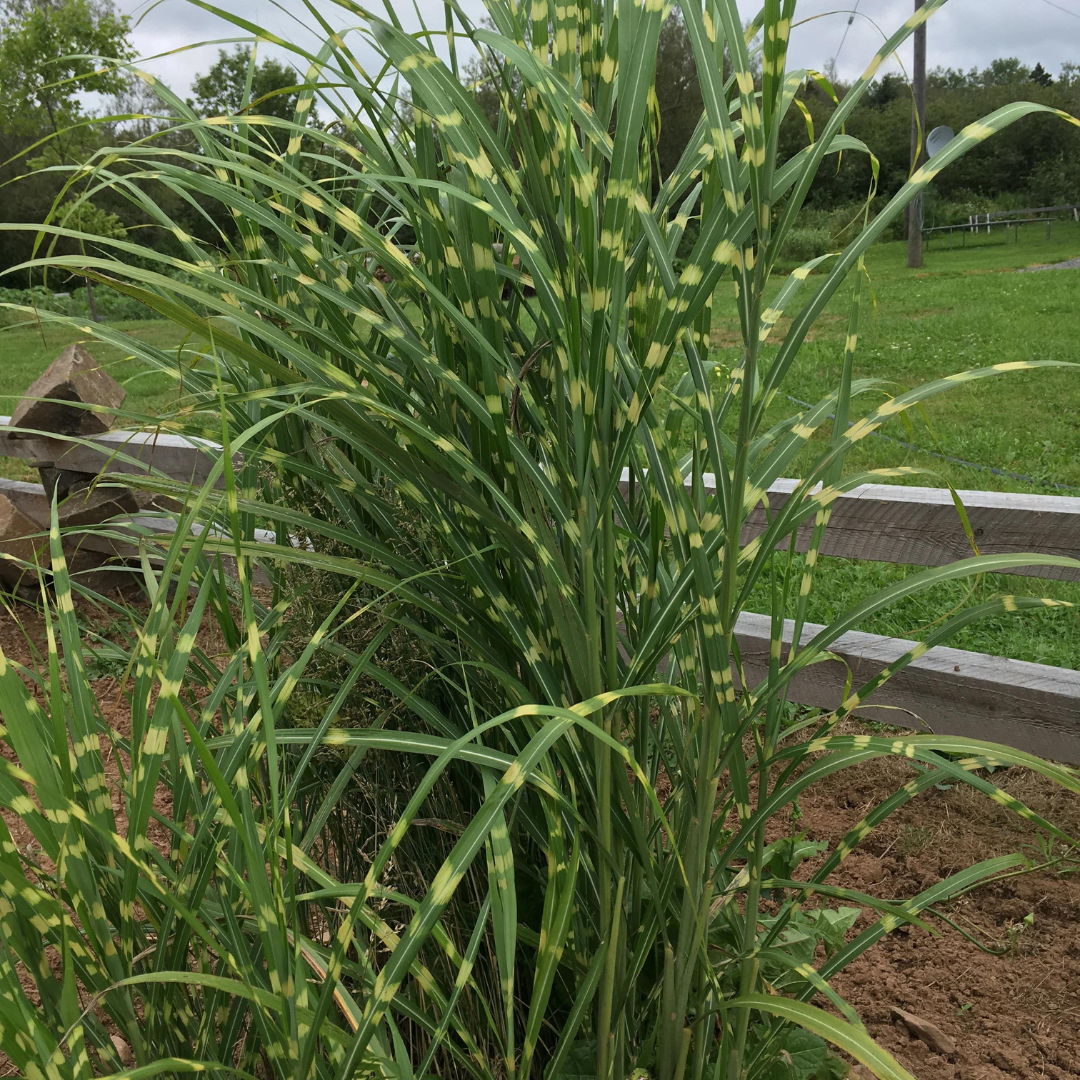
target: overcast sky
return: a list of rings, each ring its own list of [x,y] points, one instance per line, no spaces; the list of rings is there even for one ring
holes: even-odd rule
[[[928,23],[928,67],[984,68],[994,57],[1017,56],[1030,67],[1039,61],[1054,75],[1065,60],[1080,61],[1080,0],[951,0]],[[859,74],[884,37],[911,13],[911,0],[823,0],[802,0],[797,9],[797,26],[792,36],[792,66],[822,68],[839,53],[837,64],[841,76],[849,79]],[[234,37],[242,33],[219,18],[182,0],[165,0],[152,7],[148,0],[117,0],[117,7],[138,19],[133,38],[141,56],[149,57],[213,39]],[[220,6],[289,40],[310,45],[317,43],[310,19],[299,0],[218,0]],[[184,95],[195,73],[206,70],[217,54],[213,45],[151,60],[145,66]],[[417,0],[419,8],[435,27],[443,25],[443,6],[440,0]],[[345,12],[326,0],[320,6],[336,29],[350,25]],[[415,24],[411,0],[393,0],[405,25]],[[738,0],[746,18],[758,10],[760,0]],[[482,12],[480,0],[462,0],[465,10]],[[910,68],[910,39],[899,56],[904,65]],[[359,45],[356,52],[362,61],[372,55]],[[854,21],[847,26],[854,7]]]

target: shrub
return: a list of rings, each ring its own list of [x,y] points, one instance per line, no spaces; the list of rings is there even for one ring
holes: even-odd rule
[[[5,288],[0,288],[0,304],[26,306],[44,310],[60,311],[66,306],[63,299],[56,299],[50,291],[40,287],[24,290]],[[29,317],[26,313],[0,307],[0,327],[15,325],[25,322]]]
[[[1030,181],[1032,205],[1039,206],[1050,206],[1080,203],[1080,166],[1073,156],[1062,153],[1056,157],[1043,161],[1033,170]]]
[[[958,383],[1002,374],[979,368],[875,402],[852,424],[863,393],[887,387],[853,379],[854,334],[832,393],[775,428],[763,423],[812,325],[868,249],[931,179],[921,171],[842,250],[807,299],[797,274],[764,306],[767,285],[826,155],[865,149],[842,131],[869,78],[851,87],[812,146],[778,162],[776,132],[806,73],[785,71],[792,2],[766,4],[759,89],[736,0],[682,5],[706,111],[682,162],[653,191],[653,67],[664,4],[553,7],[488,0],[492,29],[473,28],[456,6],[447,15],[486,60],[502,106],[495,131],[427,36],[360,14],[381,60],[373,83],[335,38],[318,57],[290,121],[249,111],[210,123],[158,88],[200,151],[139,144],[102,151],[93,179],[123,189],[130,169],[143,169],[236,222],[223,263],[188,238],[184,260],[146,250],[142,257],[185,280],[91,256],[82,269],[117,276],[130,294],[203,341],[217,366],[185,373],[185,390],[220,408],[226,494],[207,485],[193,507],[240,561],[257,556],[278,590],[266,610],[207,581],[178,632],[196,556],[187,556],[176,591],[160,588],[137,649],[134,790],[126,853],[92,804],[62,803],[75,832],[64,885],[80,913],[80,953],[68,948],[57,900],[45,937],[104,1003],[148,1069],[256,1068],[265,1075],[547,1077],[766,1078],[798,1057],[825,1062],[825,1039],[885,1077],[908,1077],[828,988],[828,980],[884,934],[983,881],[1027,865],[1020,855],[984,861],[896,904],[858,895],[871,925],[849,938],[850,910],[808,917],[801,909],[852,849],[896,808],[936,782],[964,782],[1068,840],[981,775],[984,764],[1024,763],[1077,792],[1076,776],[1008,749],[958,737],[837,735],[836,723],[915,656],[979,615],[1043,608],[1041,599],[1002,598],[946,616],[923,643],[825,715],[785,725],[787,685],[846,631],[894,600],[937,583],[1032,563],[1078,567],[1064,556],[993,555],[927,570],[855,603],[807,642],[802,634],[815,559],[793,560],[793,533],[807,524],[815,554],[834,499],[846,489],[902,470],[843,471],[847,450],[881,424]],[[351,598],[344,593],[295,660],[282,656],[280,561],[342,575],[389,599],[381,617],[415,638],[433,677],[417,691],[378,674],[378,651],[337,653],[400,698],[402,722],[392,730],[340,726],[341,695],[324,690],[316,724],[290,725],[287,704]],[[433,760],[359,881],[338,881],[292,833],[292,812],[313,756],[328,746]],[[887,755],[913,764],[913,776],[799,881],[806,845],[785,834],[789,807],[816,778]],[[75,1031],[113,1068],[105,1033],[44,977],[40,1006],[24,993],[12,1047],[20,1069]],[[463,817],[438,822],[453,842],[414,896],[390,887],[399,848],[430,824],[421,809],[450,775]],[[708,353],[712,294],[723,279],[737,283],[743,356],[719,386]],[[735,630],[751,589],[771,583],[773,651],[766,674],[742,669]],[[758,540],[740,543],[747,517],[808,443],[818,455]],[[160,767],[173,790],[170,859],[145,850],[146,808]],[[229,647],[221,663],[191,662],[193,633],[212,598]],[[1015,105],[993,112],[934,163],[943,167],[996,130],[1044,106]],[[51,729],[27,705],[17,722],[66,746],[61,694],[53,693]],[[85,748],[92,720],[76,674],[71,739]],[[762,350],[763,335],[789,307],[796,315],[776,352]],[[690,217],[699,234],[677,278],[672,267]],[[793,649],[781,642],[786,599],[797,594]],[[912,33],[912,19],[886,40],[869,73]],[[64,751],[32,772],[67,783]],[[334,121],[322,130],[305,124],[315,94]],[[142,485],[190,500],[188,486],[147,477]],[[162,367],[173,361],[133,338],[131,353]],[[100,789],[98,769],[78,765],[79,793]],[[255,546],[254,525],[272,526],[281,543]],[[826,992],[841,1017],[808,1003]],[[231,477],[233,451],[248,459],[241,477]],[[89,904],[100,879],[105,915]],[[152,682],[162,690],[146,723]],[[825,940],[827,960],[804,947]]]
[[[826,254],[833,248],[831,231],[825,228],[792,228],[782,253],[783,258],[802,263]]]
[[[0,288],[0,303],[34,308],[38,311],[60,314],[84,320],[91,316],[86,287],[79,288],[67,293],[56,293],[41,286],[36,287],[21,290]],[[141,302],[109,289],[95,290],[95,299],[99,317],[111,321],[139,320],[155,317],[155,313]],[[26,322],[32,315],[9,308],[0,308],[0,326],[10,326]]]

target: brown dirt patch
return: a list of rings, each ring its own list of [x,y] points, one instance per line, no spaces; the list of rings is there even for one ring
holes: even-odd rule
[[[117,678],[103,677],[91,681],[90,686],[97,700],[106,730],[99,734],[98,741],[106,785],[111,797],[116,830],[121,837],[127,834],[128,821],[125,809],[124,784],[130,770],[130,755],[121,748],[121,744],[129,744],[131,733],[130,710]],[[32,671],[47,671],[48,645],[44,619],[31,607],[21,605],[13,612],[0,610],[0,645],[6,658]],[[33,833],[22,818],[5,809],[0,813],[18,851],[26,860],[27,877],[33,882],[40,877],[34,866],[44,875],[54,875],[55,867],[41,849]],[[162,825],[151,817],[146,835],[164,857],[168,857],[172,834]],[[19,960],[15,966],[20,983],[29,1000],[36,1005],[41,1004],[36,980]],[[167,818],[172,814],[172,797],[168,787],[159,783],[153,802],[154,810]],[[101,612],[76,598],[76,610],[99,629],[104,625]],[[105,1011],[99,1005],[94,1008],[99,1019],[113,1035],[118,1047],[127,1048]],[[55,977],[59,979],[62,965],[58,952],[49,946],[46,956]],[[15,1075],[15,1065],[0,1052],[0,1077]],[[14,750],[4,742],[0,747],[0,755],[11,761],[17,761]],[[80,1001],[84,1006],[91,1003],[81,983],[78,990]],[[31,686],[40,703],[44,704],[43,695]],[[27,794],[36,801],[32,791]]]
[[[980,952],[953,929],[939,922],[940,938],[916,928],[895,932],[868,951],[834,980],[835,988],[853,1005],[871,1034],[921,1080],[1002,1080],[1006,1077],[1063,1079],[1080,1076],[1080,875],[1043,871],[987,884],[943,909],[948,916],[989,947],[1008,950],[1002,957]],[[1036,841],[1036,832],[1019,818],[968,787],[931,790],[895,814],[864,842],[833,877],[834,882],[883,898],[906,898],[973,862],[1023,849]],[[803,824],[810,838],[836,842],[850,826],[910,776],[902,762],[878,761],[828,778],[802,800]],[[995,773],[991,779],[1074,836],[1080,834],[1080,800],[1026,769]],[[934,1054],[890,1018],[890,1007],[897,1006],[935,1024],[956,1042],[958,1050],[952,1059]]]
[[[951,307],[937,307],[935,308],[930,308],[904,314],[902,318],[910,320],[918,320],[926,318],[930,318],[948,314],[955,310]]]
[[[714,326],[711,333],[710,341],[714,348],[740,348],[743,344],[741,331],[736,320],[720,326]],[[806,335],[805,340],[811,342],[821,335],[837,332],[837,327],[833,324],[846,323],[846,316],[827,313],[818,316],[813,326]],[[778,345],[783,342],[790,328],[792,321],[790,317],[784,316],[777,321],[768,336],[767,343]]]
[[[130,710],[119,682],[114,676],[92,679],[90,685],[97,701],[107,730],[99,736],[99,745],[105,777],[111,796],[118,834],[125,835],[128,826],[123,797],[123,782],[130,768],[129,755],[118,746],[131,740]],[[44,619],[32,608],[20,605],[14,618],[10,612],[0,611],[0,646],[8,659],[32,670],[46,671],[48,651]],[[18,817],[5,810],[2,814],[20,851],[36,850],[37,845],[30,830]],[[148,829],[149,840],[167,857],[171,836],[164,826],[151,819]],[[171,794],[164,785],[160,785],[154,799],[154,809],[167,816],[171,813]],[[87,621],[96,622],[100,630],[101,612],[76,599],[76,610],[82,612]],[[0,752],[10,760],[15,760],[14,752],[4,743]]]
[[[713,347],[728,348],[740,348],[743,343],[741,333],[737,328],[725,326],[715,326],[711,332],[710,340]]]

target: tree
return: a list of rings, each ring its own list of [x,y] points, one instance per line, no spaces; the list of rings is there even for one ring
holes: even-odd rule
[[[103,66],[97,58],[102,57],[122,61],[134,56],[128,39],[129,19],[116,12],[111,0],[6,0],[0,7],[0,119],[5,134],[32,139],[51,134],[56,155],[62,163],[77,156],[80,135],[72,129],[85,114],[78,95],[88,91],[109,94],[120,93],[128,81],[121,68]]]
[[[304,80],[298,79],[296,72],[273,57],[265,57],[260,64],[254,65],[251,46],[237,45],[232,53],[219,49],[218,60],[206,74],[197,76],[193,84],[194,98],[187,101],[190,106],[204,116],[235,116],[247,111],[256,115],[270,116],[289,121],[293,119],[299,92],[296,87]],[[279,129],[265,128],[263,134],[276,145],[287,142],[289,136]],[[308,123],[318,123],[313,107]],[[250,97],[247,93],[249,71],[251,75]]]
[[[26,224],[26,232],[0,232],[0,270],[30,258],[34,227],[44,221],[63,185],[62,174],[41,172],[42,165],[70,165],[84,161],[100,143],[101,132],[84,121],[91,119],[80,97],[87,90],[111,95],[122,91],[128,83],[124,70],[105,65],[92,57],[106,57],[121,61],[132,56],[126,17],[117,14],[111,0],[0,0],[0,164],[0,184],[4,191],[4,217],[7,222]],[[29,168],[35,175],[19,181]],[[17,283],[18,279],[5,278],[4,285]]]
[[[96,236],[104,238],[123,238],[127,231],[118,215],[102,209],[89,201],[74,201],[59,208],[57,218],[62,226],[89,236]],[[88,303],[93,321],[100,322],[95,300],[92,280],[87,277],[86,282]],[[80,240],[80,246],[85,253],[85,241]]]
[[[172,144],[192,148],[198,145],[189,133],[169,132],[176,119],[175,111],[161,99],[154,87],[137,77],[119,93],[114,96],[107,109],[116,119],[107,125],[109,136],[113,142],[124,144],[151,137],[168,138]]]
[[[940,90],[961,90],[982,85],[982,77],[978,69],[973,67],[966,73],[960,69],[946,68],[939,66],[928,73],[927,87],[929,91]]]
[[[661,177],[665,177],[674,169],[702,114],[703,103],[691,41],[680,11],[676,8],[661,30],[658,43],[655,84],[660,116],[660,134],[658,148],[659,165]]]
[[[1040,61],[1031,72],[1029,77],[1031,81],[1039,84],[1045,87],[1050,85],[1053,81],[1053,77],[1044,69]]]
[[[904,97],[910,98],[910,86],[906,79],[899,73],[887,73],[880,79],[873,82],[867,91],[864,100],[867,106],[882,108],[899,98]]]
[[[1031,74],[1031,70],[1024,66],[1018,58],[1008,57],[993,60],[988,68],[984,69],[981,76],[982,82],[985,87],[1000,86],[1008,86],[1028,80]]]

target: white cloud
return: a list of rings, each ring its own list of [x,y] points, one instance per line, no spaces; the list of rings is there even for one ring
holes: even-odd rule
[[[1065,60],[1080,60],[1080,0],[1031,0],[951,0],[928,21],[928,65],[962,68],[985,67],[997,56],[1016,56],[1031,67],[1038,61],[1054,75]],[[245,33],[218,17],[183,0],[167,0],[151,8],[145,0],[118,0],[118,7],[138,21],[132,37],[141,56],[148,57],[198,43],[241,36]],[[823,68],[836,54],[856,0],[805,0],[798,6],[790,62],[795,66]],[[912,0],[858,0],[857,11],[839,56],[838,69],[845,80],[858,76],[885,37],[912,12]],[[301,0],[218,0],[222,8],[293,43],[315,49],[320,41],[320,27]],[[219,45],[210,45],[149,60],[146,67],[181,94],[187,94],[194,75],[212,65]],[[329,0],[315,0],[315,6],[335,29],[352,25],[347,12]],[[435,31],[444,25],[442,0],[419,0],[419,9]],[[411,3],[390,0],[406,28],[417,28]],[[360,63],[373,63],[374,52],[355,34],[350,37]],[[759,0],[739,0],[746,18],[759,10]],[[465,0],[464,8],[478,17],[484,9],[480,0]],[[910,69],[911,40],[901,49],[900,60]],[[900,70],[899,62],[893,60],[881,70]],[[270,46],[260,46],[271,52],[282,52]]]
[[[215,62],[219,48],[231,49],[233,40],[250,39],[252,33],[184,0],[168,0],[153,6],[145,0],[114,0],[118,10],[132,17],[132,40],[139,56],[147,59],[144,67],[184,97],[196,75],[207,70]],[[301,0],[219,0],[218,6],[236,19],[241,19],[312,53],[316,53],[326,36],[318,20]],[[314,0],[314,8],[335,31],[355,30],[358,20],[331,0]],[[429,28],[440,33],[445,24],[443,0],[419,0],[418,7]],[[347,40],[360,65],[378,65],[376,54],[360,33],[347,34]],[[395,12],[406,30],[419,29],[412,3],[393,0]],[[304,62],[293,51],[262,42],[258,47],[260,54],[274,55],[297,66]],[[463,0],[462,8],[480,18],[484,5],[478,0]]]
[[[1052,74],[1057,74],[1063,61],[1080,61],[1080,0],[1054,0],[1058,8],[1043,0],[951,0],[931,16],[927,26],[927,67],[984,68],[996,57],[1016,56],[1029,67],[1039,62]],[[840,75],[849,81],[857,77],[888,36],[913,12],[913,0],[839,0],[806,0],[798,5],[796,20],[799,24],[793,32],[791,64],[822,69],[844,43],[837,64]],[[900,49],[899,58],[882,67],[881,71],[911,70],[912,46],[910,38]],[[749,16],[757,4],[740,2],[740,8]],[[854,18],[844,40],[845,27],[854,11]],[[1067,7],[1074,15],[1058,9]]]

